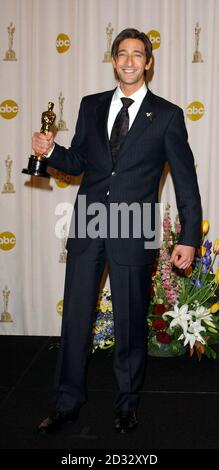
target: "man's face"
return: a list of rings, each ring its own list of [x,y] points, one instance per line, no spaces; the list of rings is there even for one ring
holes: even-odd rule
[[[142,85],[144,81],[144,71],[149,69],[153,60],[151,58],[148,64],[146,64],[146,59],[145,48],[144,44],[141,40],[137,39],[127,38],[122,41],[119,45],[118,51],[116,57],[112,59],[113,66],[116,71],[120,81],[123,84],[132,85],[137,84]]]

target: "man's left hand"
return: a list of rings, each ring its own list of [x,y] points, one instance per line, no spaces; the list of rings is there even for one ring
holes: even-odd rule
[[[175,245],[170,260],[176,267],[180,269],[184,269],[188,268],[191,264],[194,258],[195,252],[195,248],[191,246],[183,245],[178,244],[180,245]]]

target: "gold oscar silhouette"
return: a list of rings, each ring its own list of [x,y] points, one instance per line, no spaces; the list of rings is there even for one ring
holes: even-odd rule
[[[5,323],[13,322],[13,320],[10,313],[8,311],[8,307],[10,291],[8,288],[8,286],[5,286],[5,287],[2,292],[3,292],[3,299],[4,311],[2,312],[0,322],[7,322]]]
[[[10,22],[9,26],[8,27],[8,37],[9,49],[6,51],[4,61],[17,61],[15,52],[13,49],[13,42],[15,30],[15,25],[14,27],[13,22]]]
[[[201,31],[201,27],[199,27],[199,23],[197,21],[195,28],[195,51],[193,55],[193,63],[202,63],[203,61],[201,52],[199,50],[200,35]]]
[[[6,171],[6,181],[4,184],[3,188],[2,193],[15,193],[14,187],[10,180],[11,180],[11,174],[13,161],[8,154],[6,161],[5,159]]]
[[[60,118],[57,125],[59,131],[68,131],[68,128],[66,127],[66,123],[63,119],[63,104],[65,99],[62,94],[62,92],[60,92],[59,99],[58,97],[59,102]]]
[[[112,36],[114,29],[111,24],[110,22],[106,28],[107,45],[107,49],[105,53],[104,54],[104,59],[101,61],[107,63],[105,62],[111,63],[111,52]]]
[[[66,224],[65,224],[62,229],[62,236],[61,240],[62,250],[60,254],[59,261],[61,263],[66,263],[67,255],[66,245],[67,239],[67,228]]]
[[[46,156],[42,154],[42,155],[37,154],[35,155],[31,155],[29,158],[28,168],[27,169],[23,169],[22,172],[23,173],[35,176],[45,177],[49,178],[51,176],[47,173],[47,169],[48,161]],[[48,110],[42,113],[41,119],[41,123],[42,125],[40,131],[41,133],[46,134],[50,131],[54,123],[56,118],[56,114],[53,111],[54,103],[50,102],[48,104]]]

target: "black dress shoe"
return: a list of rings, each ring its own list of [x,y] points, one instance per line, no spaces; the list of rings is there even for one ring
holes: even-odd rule
[[[138,426],[138,422],[135,410],[131,410],[126,412],[122,411],[118,412],[116,415],[114,422],[114,428],[117,432],[122,433],[126,433],[131,431]]]
[[[56,411],[53,413],[48,417],[43,420],[38,427],[38,432],[43,433],[52,433],[57,431],[61,428],[63,424],[69,421],[73,421],[77,419],[78,415],[78,411],[71,412],[69,413],[65,413],[60,411]]]

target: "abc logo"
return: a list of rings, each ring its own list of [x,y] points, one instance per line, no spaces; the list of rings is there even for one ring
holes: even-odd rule
[[[0,104],[0,114],[3,118],[8,119],[10,119],[15,118],[18,112],[18,106],[16,102],[12,100],[6,100]]]
[[[62,316],[63,312],[63,300],[59,301],[56,307],[56,308],[58,315]]]
[[[60,33],[57,37],[56,42],[56,46],[57,52],[62,53],[66,52],[70,47],[71,44],[69,36],[64,33]]]
[[[54,180],[56,181],[56,183],[59,188],[63,189],[69,186],[69,182],[68,184],[66,181],[59,179]]]
[[[159,48],[161,43],[161,39],[160,34],[158,31],[154,30],[150,30],[147,34],[147,35],[149,38],[152,44],[152,46],[153,50]]]
[[[57,172],[56,174],[56,178],[55,181],[58,187],[62,189],[68,187],[70,183],[70,175],[65,175]]]
[[[186,110],[186,114],[189,119],[193,121],[200,120],[198,119],[202,118],[205,112],[205,108],[203,103],[196,101],[194,101],[187,106]]]
[[[1,233],[0,234],[0,249],[5,250],[3,251],[8,251],[14,248],[16,243],[16,239],[14,234],[10,232],[3,232]]]

